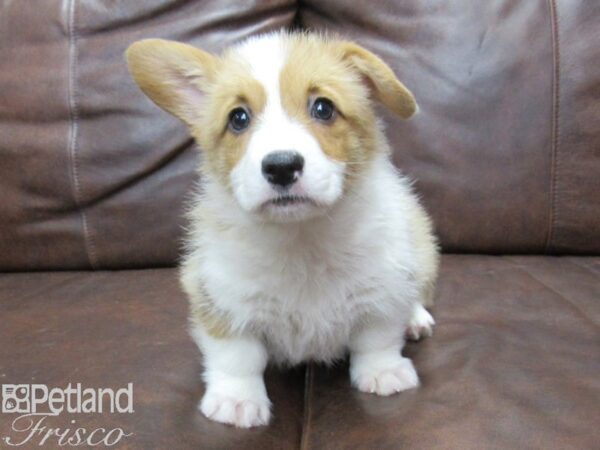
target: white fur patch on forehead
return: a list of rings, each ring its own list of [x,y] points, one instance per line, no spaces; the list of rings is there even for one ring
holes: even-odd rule
[[[287,51],[284,34],[283,32],[274,32],[268,34],[252,37],[244,41],[234,48],[234,52],[247,63],[250,68],[251,74],[256,80],[262,84],[267,93],[267,103],[275,100],[279,101],[279,77],[287,58]]]

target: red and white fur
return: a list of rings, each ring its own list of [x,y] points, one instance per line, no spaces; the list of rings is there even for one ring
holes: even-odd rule
[[[251,38],[216,56],[182,44],[159,40],[140,41],[127,50],[130,69],[141,88],[159,105],[187,123],[205,154],[200,165],[203,186],[190,211],[191,228],[180,276],[191,303],[191,334],[203,353],[205,389],[199,408],[210,419],[244,428],[269,423],[271,406],[262,376],[268,361],[293,365],[308,360],[330,362],[350,354],[350,377],[353,385],[361,391],[385,396],[418,386],[419,380],[412,362],[401,354],[406,335],[414,339],[431,334],[434,320],[424,307],[431,304],[439,257],[430,222],[407,180],[389,161],[390,149],[379,120],[374,116],[372,101],[379,101],[405,119],[417,110],[412,96],[382,60],[354,43],[306,34],[275,33]],[[261,167],[266,156],[281,149],[301,154],[304,164],[285,189],[270,183]],[[315,98],[331,98],[336,116],[323,121],[314,114]],[[240,107],[249,114],[250,123],[242,131],[230,128],[232,110]]]

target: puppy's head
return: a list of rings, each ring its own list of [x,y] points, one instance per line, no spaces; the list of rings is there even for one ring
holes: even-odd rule
[[[380,149],[376,137],[376,123],[371,100],[377,100],[405,119],[414,114],[416,106],[413,96],[381,59],[354,43],[304,34],[277,33],[249,39],[217,56],[185,44],[155,39],[136,42],[127,51],[128,64],[135,81],[154,102],[186,123],[204,152],[204,171],[220,183],[244,211],[270,221],[297,221],[325,213],[342,197],[355,175],[362,171]]]

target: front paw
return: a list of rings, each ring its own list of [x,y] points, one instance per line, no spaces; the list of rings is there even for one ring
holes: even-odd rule
[[[270,419],[270,408],[271,404],[266,394],[263,381],[259,376],[258,380],[231,377],[226,380],[222,379],[215,383],[208,383],[206,392],[199,405],[200,411],[207,417],[212,420],[242,428],[247,428],[256,426],[267,425]]]
[[[352,384],[358,389],[363,392],[370,393],[374,393],[381,396],[386,396],[409,389],[417,387],[419,384],[418,376],[411,360],[398,354],[393,356],[365,355],[361,357],[355,358],[351,365],[350,372]]]

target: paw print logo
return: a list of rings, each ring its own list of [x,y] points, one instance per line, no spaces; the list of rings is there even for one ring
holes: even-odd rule
[[[30,404],[29,385],[18,385],[4,384],[2,387],[2,413],[30,413]]]

